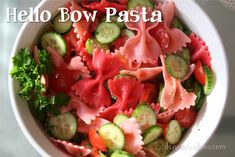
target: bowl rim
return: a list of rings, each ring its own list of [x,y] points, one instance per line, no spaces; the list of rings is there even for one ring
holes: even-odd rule
[[[21,130],[26,138],[33,147],[40,155],[50,157],[50,154],[43,149],[35,140],[34,138],[30,133],[25,124],[21,118],[20,114],[16,106],[17,106],[16,98],[15,97],[13,93],[14,93],[13,86],[13,80],[10,75],[11,68],[13,67],[12,62],[12,57],[17,53],[17,49],[19,41],[25,29],[30,22],[25,22],[21,27],[19,32],[14,42],[14,43],[10,57],[8,68],[8,88],[10,99],[11,105],[17,122],[20,127]],[[48,1],[49,0],[43,0],[37,4],[35,8],[35,10],[36,10],[42,7],[42,5]]]
[[[216,36],[216,40],[219,42],[221,47],[223,51],[221,52],[220,52],[223,57],[225,65],[225,70],[227,71],[223,72],[226,74],[226,83],[227,83],[225,87],[226,87],[225,95],[223,104],[223,108],[220,113],[219,118],[218,122],[217,120],[215,127],[214,125],[211,133],[207,138],[208,139],[203,139],[202,146],[205,146],[208,142],[209,144],[210,139],[214,136],[215,133],[218,128],[223,116],[228,99],[228,95],[230,86],[230,75],[229,71],[230,71],[228,60],[226,53],[226,48],[225,50],[224,44],[220,35],[214,23],[207,13],[203,9],[195,0],[191,0],[191,3],[193,3],[195,8],[194,10],[198,12],[202,12],[200,13],[206,18],[208,23],[213,30],[214,35]],[[195,156],[200,153],[203,149],[199,148],[201,149],[194,149],[190,150],[193,152],[191,153],[194,157]],[[172,157],[177,157],[178,153],[177,155],[171,154],[174,156]]]
[[[10,75],[10,73],[12,66],[12,58],[17,52],[16,53],[18,46],[19,40],[21,37],[26,27],[31,22],[27,22],[22,25],[22,26],[17,36],[13,46],[12,51],[9,62],[8,71],[8,89],[12,108],[17,121],[23,133],[27,139],[32,145],[36,150],[39,153],[43,156],[50,156],[50,154],[41,147],[36,141],[27,128],[26,125],[21,118],[20,114],[17,108],[17,104],[16,99],[14,95],[13,84],[13,80]],[[190,0],[191,4],[192,2],[195,8],[196,6],[196,10],[202,14],[207,20],[216,36],[219,43],[221,43],[221,46],[223,50],[222,55],[224,57],[226,73],[227,81],[226,93],[225,95],[223,108],[221,112],[220,111],[219,119],[214,127],[212,132],[208,138],[203,141],[203,145],[206,145],[212,137],[217,129],[222,119],[222,116],[224,112],[226,105],[228,97],[229,88],[230,80],[229,66],[225,48],[220,36],[214,24],[210,18],[206,13],[194,0]],[[40,8],[41,8],[43,4],[50,0],[42,0],[42,1],[38,3],[35,9]],[[195,155],[201,151],[203,149],[199,149],[194,150],[191,150],[191,155]]]

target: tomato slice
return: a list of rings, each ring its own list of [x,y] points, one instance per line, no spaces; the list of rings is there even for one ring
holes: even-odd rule
[[[106,151],[106,148],[104,143],[102,139],[101,138],[93,128],[92,127],[89,131],[88,136],[89,136],[89,140],[92,146],[98,149],[98,150],[105,151]]]
[[[76,36],[76,33],[74,31],[74,27],[72,30],[65,35],[64,34],[64,38],[66,43],[67,50],[64,60],[65,58],[65,62],[69,63],[71,60],[71,58],[77,54],[78,54],[77,49],[77,44],[78,40]]]
[[[161,48],[164,50],[168,48],[170,43],[170,38],[167,32],[163,26],[164,25],[159,24],[159,26],[155,28],[150,31],[151,35],[157,40]]]
[[[206,81],[206,76],[204,70],[203,72],[203,68],[201,62],[198,60],[195,65],[194,75],[197,80],[200,84],[205,85]]]
[[[190,109],[179,110],[179,111],[175,113],[174,118],[176,120],[180,123],[181,127],[186,128],[190,128],[193,124],[196,118],[196,111],[192,108],[188,108]]]
[[[124,46],[124,45],[128,39],[128,37],[126,36],[120,36],[119,38],[115,40],[112,44],[113,45],[115,49],[119,49],[120,47]]]
[[[163,135],[164,139],[166,139],[167,131],[167,129],[168,123],[164,124],[161,123],[157,123],[157,125],[161,127],[163,131]]]

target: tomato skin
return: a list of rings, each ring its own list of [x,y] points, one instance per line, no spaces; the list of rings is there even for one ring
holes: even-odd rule
[[[128,37],[124,36],[120,36],[119,38],[115,40],[112,44],[113,45],[115,49],[119,49],[120,47],[124,46],[124,45],[128,39]]]
[[[161,123],[157,123],[157,125],[161,127],[163,131],[163,135],[164,139],[166,139],[167,131],[167,129],[168,123],[164,124]]]
[[[206,81],[205,71],[204,73],[203,68],[201,62],[198,60],[195,64],[195,66],[194,75],[197,80],[200,84],[205,85]]]
[[[100,136],[99,136],[93,128],[92,127],[89,131],[88,136],[89,136],[89,140],[92,146],[102,151],[106,151],[106,148],[104,143]]]
[[[159,24],[158,27],[155,28],[150,31],[151,35],[153,35],[153,36],[158,42],[160,46],[163,50],[166,50],[169,46],[170,42],[170,38],[167,32],[162,24]]]
[[[190,109],[179,110],[179,111],[175,113],[174,118],[176,120],[180,123],[181,127],[186,128],[190,128],[193,124],[196,118],[196,114],[197,115],[195,110],[192,108],[188,108]]]
[[[53,73],[49,75],[49,89],[50,89],[55,92],[60,93],[66,93],[70,91],[70,87],[75,83],[76,78],[74,76],[75,72],[73,71],[71,71],[66,68],[60,67],[62,68],[56,68]]]
[[[166,31],[164,29],[160,29],[158,32],[159,36],[158,34],[158,40],[162,49],[164,49],[168,48],[169,44],[169,40],[170,40],[168,35]]]

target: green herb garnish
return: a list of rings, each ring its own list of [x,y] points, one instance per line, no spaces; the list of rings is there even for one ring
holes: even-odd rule
[[[54,96],[49,97],[44,94],[46,91],[45,85],[42,84],[40,80],[42,75],[44,74],[48,74],[51,72],[52,68],[51,57],[49,53],[47,51],[43,50],[38,50],[38,64],[35,63],[33,58],[29,50],[30,49],[24,48],[26,49],[21,49],[18,54],[16,54],[13,58],[13,67],[11,71],[11,77],[20,82],[21,89],[18,92],[19,96],[26,100],[27,100],[31,103],[32,103],[33,110],[37,114],[39,119],[43,119],[48,112],[54,115],[58,115],[60,113],[59,111],[59,107],[60,107],[67,104],[69,100],[69,97],[63,94],[58,94]]]

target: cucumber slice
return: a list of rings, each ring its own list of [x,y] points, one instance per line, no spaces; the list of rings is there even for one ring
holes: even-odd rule
[[[136,36],[134,35],[136,34],[132,31],[128,29],[123,29],[122,32],[122,34],[124,34],[129,38]]]
[[[148,106],[145,104],[142,104],[138,105],[135,109],[132,114],[132,117],[135,117],[137,121],[137,122],[140,126],[141,131],[143,132],[148,128],[151,126],[156,125],[156,115],[152,108]]]
[[[164,84],[160,84],[159,89],[158,101],[156,102],[160,103],[162,94],[162,91],[164,87]]]
[[[144,145],[146,145],[154,141],[159,137],[161,136],[162,132],[162,128],[156,125],[152,126],[145,130],[145,132],[143,134],[143,139]]]
[[[139,6],[141,7],[145,7],[153,9],[154,8],[154,4],[152,0],[129,0],[127,7],[129,11],[130,10],[133,9]]]
[[[119,114],[115,116],[113,120],[113,121],[116,125],[120,126],[120,124],[124,121],[128,119],[128,117],[127,116],[122,114]]]
[[[171,120],[169,123],[167,128],[166,139],[169,143],[175,145],[173,144],[177,144],[180,140],[182,135],[182,130],[180,125],[178,121],[176,120]]]
[[[125,23],[123,22],[119,22],[116,20],[120,17],[116,15],[110,17],[111,22],[113,22],[117,24],[120,28],[121,29],[125,27]],[[103,17],[101,20],[101,22],[106,22],[106,17]]]
[[[182,51],[178,52],[177,54],[183,58],[187,61],[190,62],[191,58],[191,56],[190,52],[188,48],[182,48]]]
[[[151,143],[146,146],[147,150],[154,154],[157,157],[166,157],[169,153],[170,152],[168,147],[168,143],[163,139],[159,138],[161,139],[158,139],[155,141]]]
[[[91,55],[93,54],[93,51],[95,48],[107,50],[109,49],[109,45],[104,44],[100,44],[95,38],[89,38],[86,42],[85,44],[87,52]]]
[[[113,152],[110,157],[134,157],[134,156],[125,151],[119,150],[117,150]]]
[[[121,32],[120,28],[119,27],[116,23],[112,22],[108,23],[109,22],[104,22],[100,23],[97,27],[97,28],[95,32],[95,36],[98,42],[102,44],[108,44],[112,42],[118,38],[120,36]]]
[[[166,56],[166,68],[169,74],[173,77],[177,79],[183,79],[188,73],[189,67],[189,63],[183,58],[179,56],[174,54],[171,54]]]
[[[66,53],[66,44],[64,38],[59,34],[55,32],[48,32],[44,34],[43,34],[40,40],[41,46],[42,48],[46,50],[48,46],[49,47],[50,47],[54,49],[62,56],[64,56]]]
[[[112,151],[119,150],[123,149],[125,144],[125,138],[123,133],[119,126],[116,126],[118,125],[112,123],[108,123],[100,127],[98,131],[99,136],[102,138],[107,148]]]
[[[61,16],[60,12],[59,15],[58,13],[52,21],[52,25],[54,29],[57,33],[64,34],[70,31],[72,27],[72,22],[73,21],[69,20],[65,22],[60,22]],[[69,18],[68,17],[68,15],[65,15],[65,19]]]
[[[205,95],[201,92],[200,98],[198,100],[194,108],[196,111],[199,111],[202,107],[204,103],[205,97]]]
[[[134,78],[132,79],[136,79],[136,77],[132,75],[123,73],[121,73],[115,76],[115,78],[129,77]]]
[[[51,117],[48,122],[48,129],[52,136],[57,139],[69,141],[70,140],[75,136],[77,128],[77,121],[75,117],[72,113],[68,112],[66,113],[60,114],[59,116]]]
[[[192,84],[192,88],[190,92],[194,92],[195,93],[197,97],[195,101],[195,103],[196,105],[199,101],[202,94],[202,87],[198,81],[197,83],[196,79]]]
[[[203,87],[203,91],[205,95],[210,95],[211,91],[212,93],[213,87],[213,75],[211,70],[205,65],[203,65],[203,69],[205,73],[206,77],[206,83]]]

